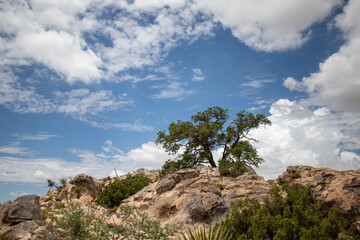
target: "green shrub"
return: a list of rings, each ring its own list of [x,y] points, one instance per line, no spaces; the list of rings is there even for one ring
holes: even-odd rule
[[[127,198],[139,191],[150,183],[151,183],[151,179],[147,177],[142,177],[136,174],[135,176],[128,175],[125,179],[121,180],[116,180],[113,182],[108,184],[103,190],[95,201],[99,204],[106,207],[111,208],[115,206],[119,206],[122,201]]]
[[[62,186],[64,186],[68,179],[67,177],[63,177],[59,179],[59,183],[60,182]]]
[[[290,174],[290,178],[293,179],[301,178],[301,174],[297,172],[294,172]]]
[[[167,160],[163,166],[162,165],[162,170],[160,170],[159,174],[159,178],[161,178],[167,174],[169,172],[175,171],[178,170],[185,168],[190,168],[194,166],[194,165],[187,161],[181,159],[176,161],[171,160]]]
[[[334,208],[326,209],[321,202],[314,202],[311,197],[309,189],[300,187],[294,184],[290,185],[284,184],[281,189],[287,193],[287,197],[282,197],[280,189],[274,185],[270,191],[271,198],[265,198],[263,208],[256,199],[247,199],[235,201],[230,204],[231,212],[226,216],[220,226],[233,235],[233,239],[292,239],[296,240],[319,239],[341,239],[337,237],[341,233],[345,236],[352,236],[347,239],[360,239],[360,233],[355,230],[349,224],[340,211]]]
[[[182,240],[226,240],[231,239],[231,237],[225,230],[218,226],[219,227],[213,227],[211,226],[207,232],[207,234],[205,228],[203,227],[196,230],[187,229],[187,234],[181,233],[182,235]]]
[[[62,217],[58,218],[55,218],[55,223],[54,230],[55,239],[72,239],[76,240],[99,239],[115,239],[109,237],[114,237],[114,233],[112,232],[110,228],[105,225],[103,219],[104,219],[103,215],[95,217],[95,214],[89,210],[85,213],[81,207],[71,202],[68,202],[68,208],[64,208],[61,213]]]
[[[162,240],[168,240],[174,233],[173,229],[168,228],[168,226],[162,227],[161,226],[159,221],[150,220],[146,214],[138,212],[136,208],[132,206],[120,206],[115,214],[121,219],[120,225],[110,227],[105,224],[106,212],[92,212],[90,207],[86,212],[80,206],[68,201],[68,208],[61,210],[61,217],[55,219],[54,231],[55,239],[88,240],[108,240],[112,239],[131,240],[143,240],[147,239]]]
[[[160,221],[152,220],[144,213],[140,213],[134,206],[126,205],[121,205],[115,214],[121,219],[121,224],[115,228],[122,231],[119,232],[120,239],[124,239],[129,240],[138,239],[167,240],[171,238],[169,237],[175,234],[176,230],[172,229],[167,226],[163,227],[161,226]]]
[[[225,186],[219,183],[220,184],[216,184],[216,187],[220,188],[218,189],[221,190],[225,189]]]

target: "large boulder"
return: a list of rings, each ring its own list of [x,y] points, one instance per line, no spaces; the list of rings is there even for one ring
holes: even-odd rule
[[[14,224],[26,221],[33,220],[41,220],[42,218],[42,214],[39,201],[40,197],[36,195],[25,195],[17,198],[14,202],[7,204],[7,208],[2,209],[3,213],[2,214],[2,221],[3,223]]]
[[[74,186],[80,190],[78,195],[79,197],[82,196],[86,195],[90,196],[94,199],[96,199],[101,192],[104,185],[104,183],[103,182],[85,174],[80,174],[76,176],[75,176],[73,180],[74,182]]]
[[[360,170],[338,171],[327,168],[315,168],[308,166],[289,166],[285,172],[280,176],[276,180],[278,184],[290,183],[292,182],[302,186],[308,187],[314,200],[322,200],[327,207],[334,207],[340,209],[351,223],[356,226],[360,232]]]

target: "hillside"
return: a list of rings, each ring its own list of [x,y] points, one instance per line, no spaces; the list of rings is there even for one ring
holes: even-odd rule
[[[137,207],[133,216],[141,218],[145,212],[149,220],[159,220],[162,226],[167,225],[174,229],[183,229],[188,226],[195,227],[200,225],[209,226],[221,221],[229,210],[232,201],[247,197],[256,199],[262,204],[265,197],[269,196],[272,181],[265,181],[263,177],[257,175],[252,169],[237,177],[221,176],[216,168],[198,166],[192,169],[184,169],[168,174],[156,182],[158,171],[141,169],[137,170],[133,175],[146,176],[155,181],[124,201],[121,206],[128,205]],[[109,227],[124,226],[124,208],[117,208],[107,209],[94,202],[104,187],[115,179],[97,179],[81,174],[73,178],[71,183],[67,182],[57,189],[50,189],[45,196],[29,195],[19,197],[13,202],[9,201],[0,206],[0,239],[53,239],[57,228],[56,217],[60,218],[66,214],[66,210],[71,211],[77,210],[92,217],[91,221],[100,220],[102,225]],[[334,207],[340,209],[348,221],[360,231],[360,170],[338,171],[326,168],[315,168],[307,166],[291,166],[273,182],[278,186],[288,183],[292,183],[309,188],[311,196],[314,201],[321,200],[327,208]],[[124,179],[125,175],[118,178]],[[125,222],[131,221],[127,218]]]

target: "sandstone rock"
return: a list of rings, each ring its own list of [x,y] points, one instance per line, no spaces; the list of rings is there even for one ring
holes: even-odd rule
[[[4,211],[8,212],[3,217],[3,223],[10,223],[8,224],[18,223],[31,220],[41,220],[42,218],[42,214],[39,200],[39,196],[35,195],[25,195],[17,198],[13,203],[9,204],[7,210]]]
[[[166,224],[184,227],[187,225],[195,225],[202,224],[209,225],[221,220],[228,209],[231,201],[243,198],[249,195],[249,197],[261,198],[267,196],[270,188],[268,183],[261,177],[260,177],[253,171],[249,171],[237,178],[231,177],[225,177],[220,175],[218,169],[204,166],[198,166],[194,169],[184,169],[168,174],[157,182],[148,186],[131,197],[123,201],[123,204],[135,205],[141,211],[146,213],[152,218],[160,220],[162,224]]]
[[[133,175],[138,174],[138,175],[143,177],[147,177],[154,181],[157,177],[159,173],[159,170],[149,170],[142,168],[138,169]]]
[[[73,178],[75,187],[81,188],[80,195],[80,196],[87,195],[91,196],[92,198],[96,199],[101,192],[103,187],[103,182],[93,178],[90,176],[83,174],[79,174],[74,179]]]
[[[290,166],[282,175],[277,178],[277,184],[291,183],[292,182],[309,188],[312,196],[316,200],[322,200],[326,206],[338,208],[344,213],[348,220],[354,224],[360,232],[360,170],[338,171],[327,168],[315,168],[307,166]],[[298,173],[300,175],[294,175],[294,173]]]
[[[17,240],[29,239],[33,236],[31,234],[33,230],[37,227],[36,223],[32,221],[26,221],[18,224],[14,226],[3,226],[1,230],[0,231],[0,239]]]
[[[79,202],[85,205],[87,205],[94,201],[94,199],[90,196],[82,196],[79,198]]]

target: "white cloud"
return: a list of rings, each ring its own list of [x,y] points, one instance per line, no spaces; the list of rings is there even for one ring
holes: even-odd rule
[[[253,137],[260,141],[254,145],[257,147],[259,155],[263,157],[266,162],[256,171],[268,178],[275,178],[285,170],[288,165],[310,165],[316,167],[329,167],[340,170],[351,169],[357,169],[360,165],[360,156],[349,150],[360,149],[360,140],[358,127],[360,123],[360,113],[332,112],[325,107],[320,107],[313,110],[313,106],[307,106],[305,101],[297,102],[284,99],[280,99],[272,105],[270,109],[272,125],[257,129],[252,132]],[[346,147],[351,145],[352,148]]]
[[[45,141],[51,138],[56,137],[57,137],[57,135],[45,133],[46,132],[40,132],[40,133],[33,135],[16,134],[14,134],[12,135],[20,140],[32,140],[41,141]]]
[[[241,86],[249,87],[254,88],[260,88],[264,86],[266,84],[275,82],[275,80],[269,79],[264,79],[260,80],[252,80],[248,82],[244,83],[241,84]]]
[[[20,142],[13,142],[6,146],[0,146],[0,153],[8,154],[13,155],[32,155],[32,154],[28,149],[24,147],[20,147]]]
[[[24,87],[16,76],[7,67],[0,70],[0,104],[4,106],[8,109],[13,112],[24,114],[29,113],[44,113],[48,114],[53,113],[65,114],[81,121],[87,122],[96,127],[109,128],[118,128],[132,130],[151,130],[150,127],[140,124],[137,120],[134,124],[124,123],[119,124],[105,123],[100,124],[88,117],[94,117],[103,112],[116,110],[133,104],[133,100],[129,99],[126,94],[115,96],[111,90],[90,91],[89,89],[81,88],[61,92],[59,91],[53,92],[46,96],[38,94],[35,88],[31,87]],[[36,138],[44,138],[49,136],[43,135]]]
[[[137,120],[133,123],[114,123],[108,122],[104,123],[93,121],[86,119],[81,119],[81,120],[90,124],[94,127],[106,129],[116,128],[125,131],[145,132],[150,132],[154,131],[154,128],[151,126],[142,124],[140,120]]]
[[[200,70],[202,69],[195,68],[193,70],[192,68],[193,74],[193,81],[203,81],[205,78],[202,71]]]
[[[40,158],[0,156],[0,181],[17,182],[42,182],[49,178],[55,180],[65,176],[74,176],[77,174],[84,173],[97,178],[103,178],[109,176],[115,176],[115,168],[118,175],[122,175],[128,172],[131,172],[139,168],[158,169],[163,165],[166,160],[175,158],[175,155],[168,155],[160,145],[156,145],[153,141],[144,144],[140,147],[125,153],[114,145],[111,140],[107,140],[102,147],[102,152],[96,153],[90,150],[73,149],[69,149],[70,152],[77,155],[80,161],[73,162],[62,159],[54,158]]]
[[[182,100],[187,97],[196,93],[196,92],[197,91],[193,90],[186,89],[187,85],[186,83],[182,83],[174,81],[170,82],[169,83],[169,84],[165,86],[154,86],[154,88],[164,88],[158,93],[153,95],[152,98],[157,99],[174,99],[178,101]]]
[[[220,1],[214,0],[210,1],[206,0],[196,0],[195,2],[199,10],[213,15],[214,20],[219,21],[225,28],[230,28],[234,36],[252,48],[268,52],[284,50],[298,47],[308,40],[311,33],[310,27],[315,23],[321,21],[330,14],[333,8],[342,4],[343,0],[321,0],[315,1],[311,0],[293,1],[269,0],[252,1],[246,0],[228,0]]]
[[[161,145],[157,145],[153,142],[149,142],[142,144],[141,148],[137,148],[130,151],[127,154],[129,161],[133,161],[137,167],[143,167],[156,169],[160,169],[163,164],[169,159],[174,160],[176,156],[174,155],[170,155],[163,149]]]
[[[344,12],[336,17],[336,25],[344,32],[347,42],[340,48],[338,52],[334,53],[323,62],[319,64],[319,71],[311,74],[307,77],[303,77],[301,82],[289,76],[284,82],[284,86],[288,88],[292,91],[304,91],[310,94],[310,101],[315,104],[322,105],[329,105],[333,110],[342,111],[360,111],[360,67],[360,22],[356,14],[360,11],[360,5],[359,1],[349,1],[344,8]]]

